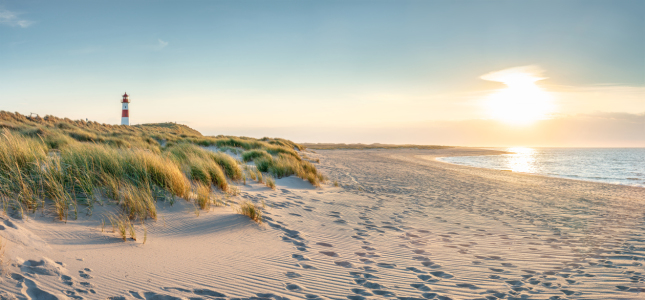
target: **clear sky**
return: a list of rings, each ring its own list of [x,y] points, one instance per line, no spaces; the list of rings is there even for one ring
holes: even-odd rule
[[[120,97],[126,90],[131,96],[130,117],[132,124],[171,121],[186,124],[208,135],[280,136],[300,142],[336,142],[444,144],[482,146],[645,146],[645,1],[542,0],[538,1],[238,1],[0,1],[0,110],[83,119],[115,124],[120,122]]]

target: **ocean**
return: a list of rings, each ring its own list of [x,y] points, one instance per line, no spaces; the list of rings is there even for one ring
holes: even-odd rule
[[[478,156],[445,157],[438,159],[445,162],[477,167],[504,170],[558,177],[607,183],[645,187],[645,148],[532,148],[517,147],[513,148],[494,148],[498,150],[513,152],[513,154]]]

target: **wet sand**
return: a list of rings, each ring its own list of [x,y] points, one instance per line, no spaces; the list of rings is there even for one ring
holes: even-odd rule
[[[459,166],[436,161],[435,157],[455,155],[495,154],[486,150],[456,148],[436,150],[329,150],[306,154],[320,160],[319,168],[332,179],[337,179],[342,187],[325,186],[316,190],[296,177],[277,180],[278,189],[274,191],[257,184],[241,187],[240,198],[268,205],[265,225],[258,225],[226,208],[217,208],[196,216],[192,205],[181,201],[173,206],[159,209],[159,221],[147,223],[147,242],[121,242],[114,234],[101,231],[96,217],[79,216],[79,220],[64,224],[53,222],[51,216],[40,214],[26,221],[6,219],[0,234],[9,242],[8,257],[19,257],[8,278],[0,284],[5,296],[20,299],[106,299],[143,299],[288,298],[361,300],[378,298],[453,299],[635,299],[645,296],[644,256],[645,252],[645,189]]]

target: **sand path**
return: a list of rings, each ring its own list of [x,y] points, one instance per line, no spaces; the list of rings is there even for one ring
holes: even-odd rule
[[[435,161],[436,156],[484,154],[493,153],[472,149],[446,149],[442,150],[420,150],[318,151],[310,156],[320,159],[320,168],[344,187],[313,189],[295,177],[279,180],[275,191],[256,185],[244,187],[239,198],[268,204],[266,224],[260,227],[225,207],[195,216],[193,207],[183,202],[160,210],[162,218],[148,225],[148,242],[144,245],[133,242],[123,243],[110,234],[100,232],[95,220],[90,218],[65,224],[51,223],[51,217],[35,217],[29,221],[11,220],[0,234],[12,242],[10,254],[27,259],[0,287],[18,299],[81,299],[132,299],[299,298],[316,299],[325,298],[358,300],[375,298],[434,299],[632,299],[644,296],[645,224],[645,189],[458,166]]]

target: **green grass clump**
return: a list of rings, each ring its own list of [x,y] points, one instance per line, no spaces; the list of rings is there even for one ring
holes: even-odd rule
[[[262,172],[267,172],[279,178],[294,175],[308,181],[315,186],[320,186],[320,184],[325,178],[317,170],[314,165],[309,162],[302,160],[299,161],[288,155],[281,154],[277,157],[265,158],[260,158],[255,160],[256,168]]]
[[[269,159],[273,156],[264,150],[250,150],[242,153],[242,159],[245,163],[246,162],[252,161],[258,159]]]
[[[191,180],[199,182],[202,184],[210,186],[211,182],[221,190],[226,190],[228,187],[226,176],[222,168],[216,161],[217,157],[220,155],[191,144],[181,143],[183,144],[176,144],[168,148],[167,151],[172,159],[181,164],[186,166],[186,173]],[[242,175],[236,175],[240,177]]]
[[[240,168],[237,160],[226,154],[219,152],[211,152],[209,155],[225,172],[228,177],[229,178],[236,181],[242,179],[242,172]]]

